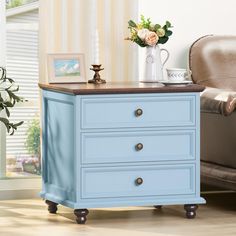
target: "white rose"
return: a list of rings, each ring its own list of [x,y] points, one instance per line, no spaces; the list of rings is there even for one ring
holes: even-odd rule
[[[138,30],[138,36],[141,40],[145,40],[146,36],[150,31],[147,29],[140,29],[142,30]]]

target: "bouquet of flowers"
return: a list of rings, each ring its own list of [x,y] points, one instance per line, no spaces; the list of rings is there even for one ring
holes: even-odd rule
[[[152,24],[150,18],[145,19],[145,18],[142,14],[141,17],[141,22],[137,23],[136,23],[132,20],[131,19],[128,23],[128,27],[130,31],[130,37],[126,38],[126,40],[128,40],[132,41],[136,43],[141,47],[154,46],[158,44],[165,44],[168,40],[171,35],[172,35],[172,31],[169,29],[173,27],[172,26],[170,22],[168,21],[167,20],[164,26],[162,26],[159,24]]]

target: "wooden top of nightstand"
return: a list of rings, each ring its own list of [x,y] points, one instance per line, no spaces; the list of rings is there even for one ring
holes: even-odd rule
[[[83,83],[77,84],[73,83],[61,84],[43,84],[39,83],[39,87],[46,90],[55,91],[76,95],[97,94],[114,94],[147,93],[167,93],[190,92],[200,92],[204,90],[204,86],[194,84],[173,86],[166,86],[160,83],[152,83],[130,82],[109,82],[109,83],[97,85],[87,83],[81,84]]]

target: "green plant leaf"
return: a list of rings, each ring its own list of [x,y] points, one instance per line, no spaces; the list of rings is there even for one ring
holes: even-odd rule
[[[171,36],[173,32],[169,30],[166,30],[165,32],[165,36],[169,37],[170,36]]]
[[[2,122],[5,126],[7,130],[8,134],[10,131],[10,127],[9,120],[5,118],[1,117],[0,118],[0,122]]]
[[[137,35],[137,38],[133,41],[136,43],[140,46],[142,47],[146,47],[147,46],[144,41],[142,41]]]
[[[166,21],[166,27],[168,28],[172,27],[171,23],[168,21]]]
[[[150,29],[151,27],[151,22],[150,18],[145,19],[145,18],[142,14],[141,16],[141,24],[143,28]]]
[[[15,128],[23,124],[24,122],[25,121],[21,121],[19,122],[14,124],[14,126]]]
[[[158,43],[160,44],[164,44],[168,41],[169,37],[164,36],[164,37],[159,38]]]
[[[25,145],[27,149],[29,152],[30,153],[34,155],[39,155],[40,153],[40,123],[38,119],[33,119],[29,125],[27,132],[27,137]]]
[[[19,90],[19,86],[15,87],[17,88],[10,90],[13,92],[18,92]]]
[[[6,106],[5,109],[7,117],[10,117],[10,113],[8,108]]]
[[[9,123],[9,120],[5,118],[1,117],[0,116],[0,121],[6,125],[10,124]]]
[[[10,78],[6,78],[10,83],[14,83],[15,81],[14,80]]]
[[[5,106],[9,107],[13,107],[14,106],[10,101],[6,101],[5,104]]]
[[[8,118],[10,117],[10,108],[14,107],[15,104],[19,102],[23,102],[23,98],[20,97],[15,94],[15,92],[18,92],[19,88],[18,86],[15,86],[14,81],[13,79],[7,77],[6,74],[6,69],[2,67],[0,67],[0,111],[5,111],[6,115],[6,117],[0,117],[0,122],[4,124],[6,128],[8,133],[10,133],[10,135],[13,135],[15,130],[17,130],[17,127],[23,123],[23,121],[16,123],[15,124],[10,122]]]
[[[128,23],[129,26],[133,28],[136,28],[137,26],[135,22],[131,20],[129,20]]]

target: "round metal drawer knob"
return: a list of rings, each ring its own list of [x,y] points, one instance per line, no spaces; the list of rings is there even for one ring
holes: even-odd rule
[[[135,148],[138,152],[139,151],[143,149],[143,144],[142,143],[137,143],[139,144],[136,144]]]
[[[138,117],[142,115],[143,114],[143,110],[139,108],[135,111],[135,116]]]
[[[139,185],[143,184],[143,180],[140,176],[139,178],[137,178],[135,182],[137,184],[135,185]]]

